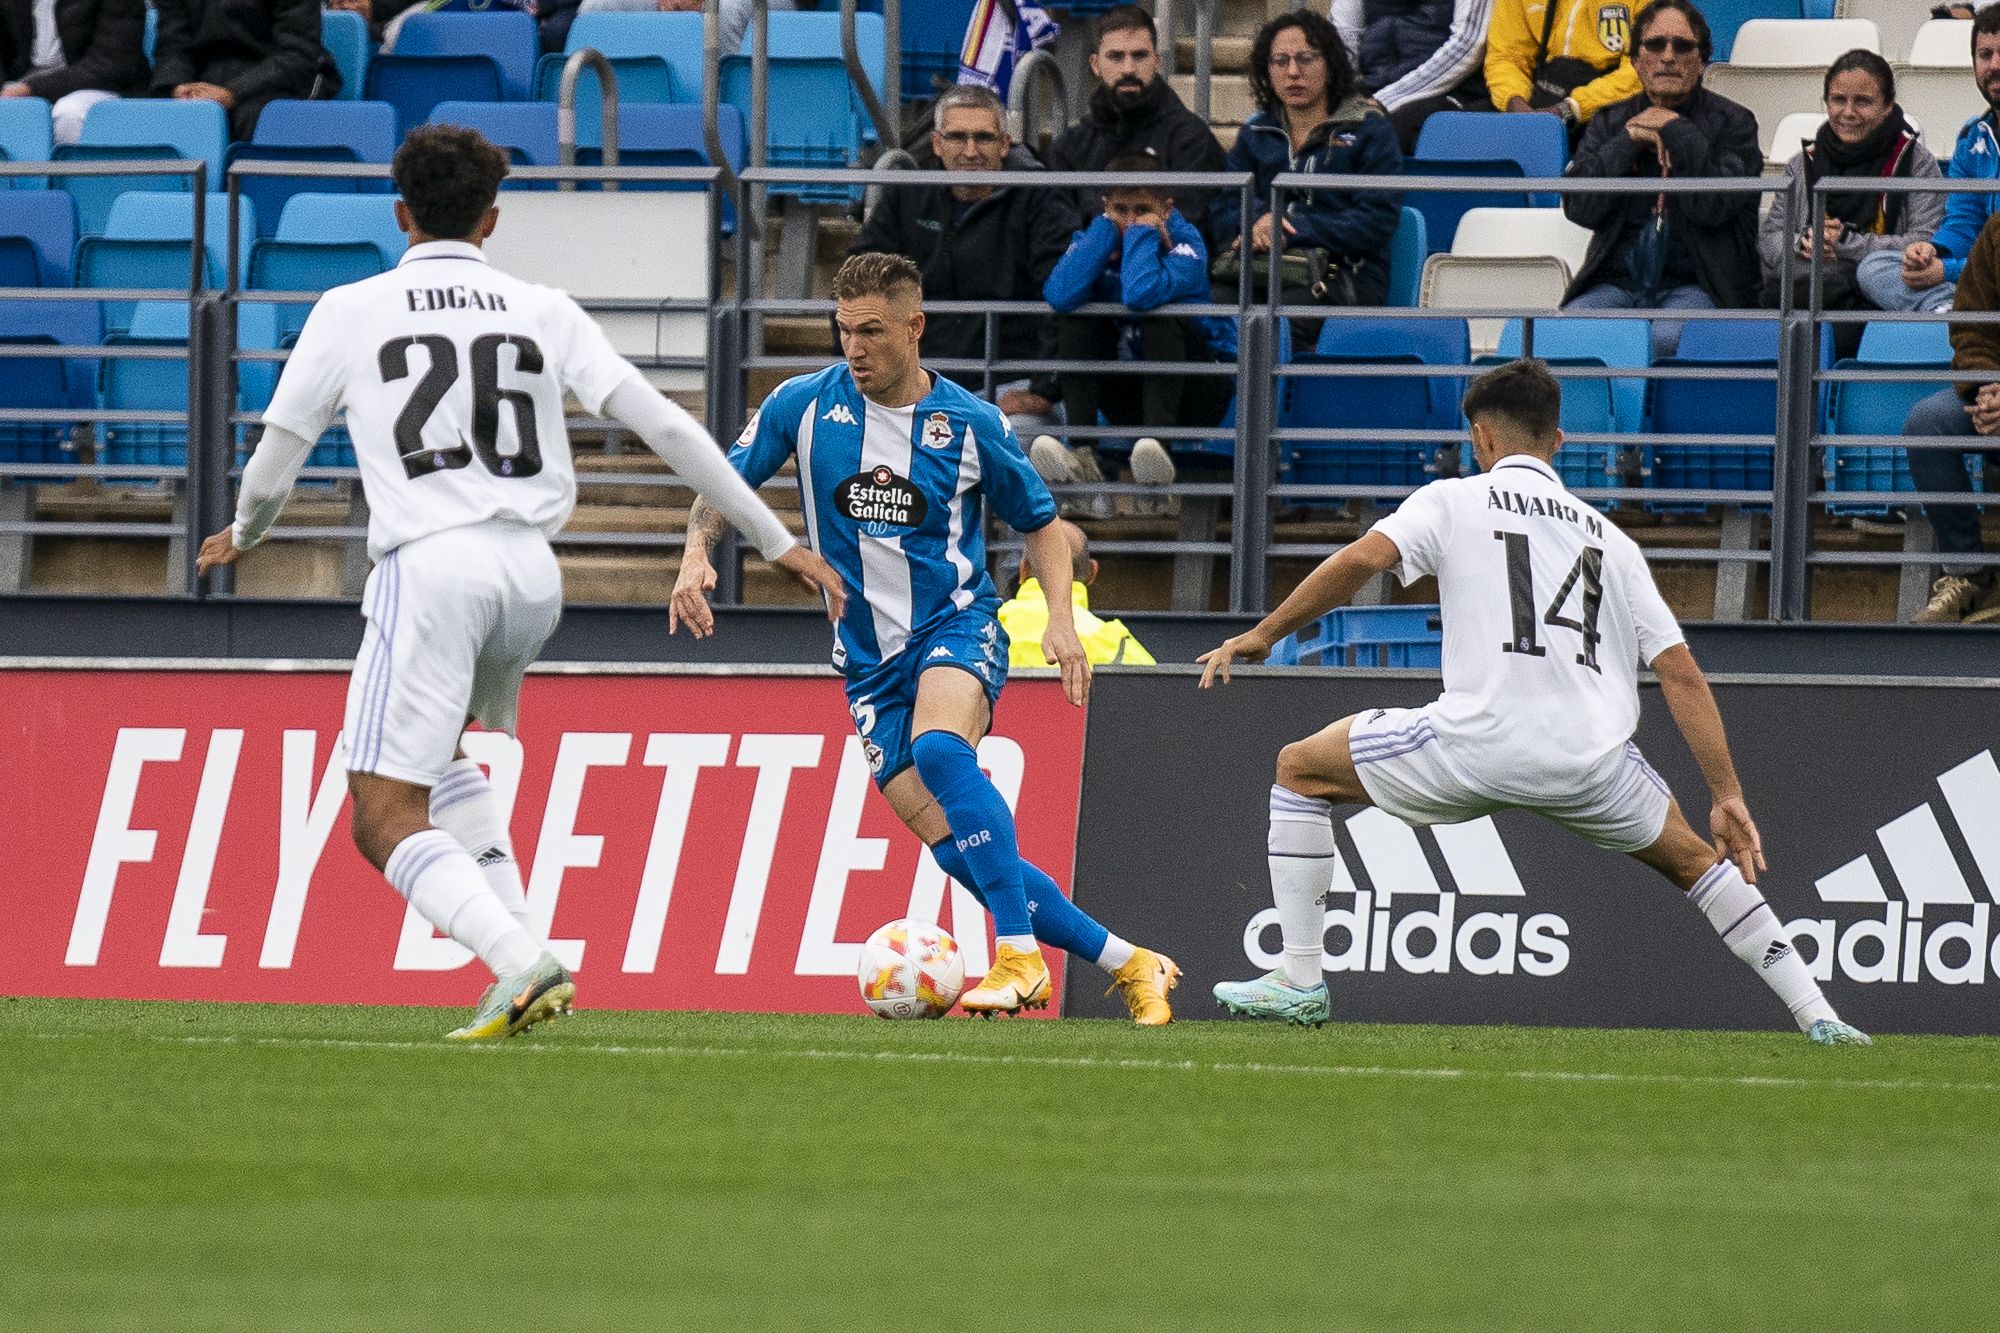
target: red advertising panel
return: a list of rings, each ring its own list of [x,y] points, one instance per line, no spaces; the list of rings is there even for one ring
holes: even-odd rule
[[[330,672],[0,671],[0,757],[7,795],[0,802],[0,934],[10,962],[7,988],[29,995],[290,1002],[470,1003],[487,981],[483,967],[413,914],[352,847],[338,742],[346,677]],[[466,749],[489,769],[510,819],[531,905],[557,953],[578,975],[581,1004],[601,1008],[861,1012],[854,976],[860,943],[879,924],[904,915],[940,922],[967,948],[967,975],[979,976],[992,956],[989,920],[969,894],[948,880],[874,789],[837,680],[827,677],[548,675],[526,681],[520,737],[472,733]],[[1077,823],[1085,720],[1050,680],[1011,685],[979,757],[1017,811],[1023,852],[1069,890]]]

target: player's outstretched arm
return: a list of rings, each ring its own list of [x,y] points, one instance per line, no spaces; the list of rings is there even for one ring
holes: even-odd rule
[[[312,448],[312,442],[282,428],[267,424],[258,444],[244,470],[234,524],[206,538],[197,555],[197,576],[205,576],[211,569],[234,563],[240,554],[261,542],[275,523]]]
[[[1228,684],[1232,663],[1239,659],[1247,663],[1262,662],[1279,641],[1332,610],[1349,602],[1370,578],[1401,563],[1401,554],[1393,541],[1379,532],[1370,532],[1327,559],[1303,580],[1287,599],[1250,631],[1231,638],[1196,660],[1205,667],[1199,687],[1210,688],[1217,679]]]
[[[635,375],[626,379],[605,401],[605,412],[635,432],[698,493],[697,507],[716,511],[745,534],[767,560],[786,570],[807,589],[825,597],[830,620],[838,622],[846,599],[839,576],[815,553],[798,543],[729,461],[705,430],[684,410]],[[698,638],[713,630],[705,598],[701,598],[704,624],[689,620]],[[678,584],[674,604],[670,609],[670,633],[683,614]],[[714,585],[712,567],[703,591]],[[683,579],[689,571],[684,556]]]
[[[1065,695],[1073,705],[1082,706],[1088,699],[1091,675],[1089,661],[1075,627],[1072,602],[1068,596],[1052,596],[1047,599],[1049,616],[1042,638],[1045,660],[1060,667]],[[1053,522],[1023,536],[1027,557],[1037,580],[1044,589],[1064,589],[1070,585],[1072,570],[1072,553],[1059,525]]]
[[[1723,857],[1735,862],[1747,881],[1753,882],[1765,865],[1760,836],[1747,808],[1728,744],[1724,725],[1707,680],[1685,643],[1666,648],[1650,662],[1677,727],[1697,759],[1712,794],[1710,833]]]

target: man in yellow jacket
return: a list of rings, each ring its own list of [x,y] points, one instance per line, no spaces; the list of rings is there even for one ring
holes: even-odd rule
[[[1072,582],[1070,590],[1076,628],[1090,664],[1154,665],[1155,659],[1119,620],[1100,620],[1089,612],[1087,586],[1097,574],[1097,562],[1089,555],[1087,535],[1072,522],[1057,520],[1072,552]],[[1021,567],[1019,587],[1015,597],[1002,605],[997,616],[1011,639],[1010,668],[1048,666],[1040,641],[1048,620],[1047,596],[1024,559]]]
[[[1585,123],[1601,108],[1636,95],[1641,89],[1629,55],[1632,21],[1648,0],[1496,0],[1487,39],[1484,74],[1493,107],[1506,112],[1544,112],[1557,115],[1573,126]],[[1548,34],[1546,51],[1542,50],[1544,31]]]

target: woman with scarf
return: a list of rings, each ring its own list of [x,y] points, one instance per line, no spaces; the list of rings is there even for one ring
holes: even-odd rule
[[[1945,201],[1943,193],[1897,193],[1864,189],[1827,195],[1823,227],[1815,231],[1811,189],[1825,177],[1872,179],[1941,177],[1940,167],[1896,104],[1893,72],[1888,62],[1875,52],[1858,49],[1843,54],[1828,68],[1823,89],[1827,120],[1787,165],[1792,188],[1778,194],[1758,233],[1765,306],[1779,306],[1786,253],[1789,249],[1794,303],[1806,305],[1813,252],[1819,250],[1823,309],[1839,310],[1871,309],[1854,278],[1863,256],[1878,250],[1902,251],[1909,244],[1928,239],[1941,222]],[[1858,343],[1860,324],[1836,326],[1836,342],[1842,355],[1851,355],[1848,344]]]

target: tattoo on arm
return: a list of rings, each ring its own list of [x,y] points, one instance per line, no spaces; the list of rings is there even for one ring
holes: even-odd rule
[[[712,555],[715,545],[724,533],[727,523],[723,515],[711,506],[704,497],[697,496],[690,511],[686,539],[687,550],[697,552],[705,557]]]

